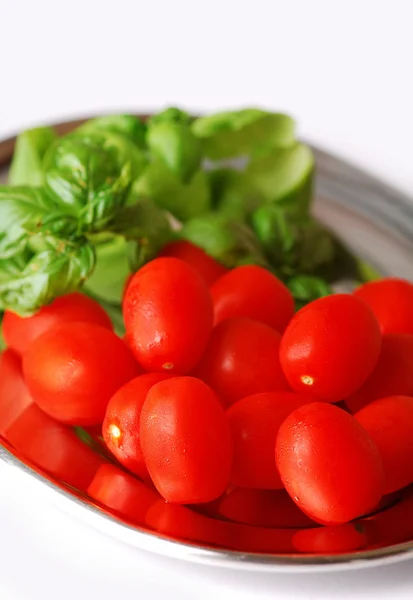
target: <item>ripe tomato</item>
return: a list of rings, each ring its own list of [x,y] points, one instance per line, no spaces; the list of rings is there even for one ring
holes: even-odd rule
[[[236,522],[254,526],[273,528],[292,528],[313,527],[317,524],[303,513],[292,500],[285,490],[264,490],[236,487],[223,496],[219,504],[218,511],[222,516]]]
[[[313,519],[324,524],[338,524],[345,523],[367,512],[377,505],[383,493],[384,485],[383,466],[378,449],[365,429],[348,413],[330,404],[315,402],[301,407],[289,415],[279,429],[276,445],[276,463],[282,480],[287,491],[300,508]]]
[[[346,404],[352,414],[356,412],[373,401],[384,397],[396,395],[402,395],[413,396],[413,335],[399,334],[384,334],[382,341],[382,345],[380,354],[374,370],[366,381],[356,392],[346,399]]]
[[[245,265],[232,270],[218,280],[211,288],[211,292],[214,308],[214,321],[215,325],[229,318],[240,317],[247,317],[267,324],[282,333],[294,313],[294,301],[291,293],[285,285],[274,275],[264,268],[253,265]]]
[[[220,496],[227,487],[231,467],[233,452],[232,443],[228,421],[216,395],[205,383],[192,377],[179,377],[159,382],[150,389],[142,409],[140,427],[141,446],[147,468],[155,486],[159,492],[167,501],[182,504],[194,504],[212,501]]]
[[[363,521],[363,524],[368,531],[369,537],[372,542],[382,546],[384,539],[387,545],[410,542],[413,536],[413,491],[409,488],[403,495],[397,504],[377,513],[374,517]]]
[[[153,385],[173,376],[165,373],[150,373],[141,375],[122,386],[110,400],[106,410],[106,413],[102,428],[102,434],[106,444],[109,449],[121,464],[134,473],[144,478],[148,476],[140,444],[139,431],[140,417],[143,404],[149,391]]]
[[[368,304],[375,315],[381,327],[382,333],[403,333],[413,335],[413,284],[403,279],[389,278],[367,283],[359,287],[354,293],[357,297],[362,299]]]
[[[82,442],[71,428],[57,422],[41,411],[37,405],[32,403],[13,422],[6,432],[6,439],[14,448],[37,467],[65,483],[85,493],[98,468],[104,463],[105,459],[96,453]]]
[[[31,344],[23,359],[23,369],[26,382],[35,402],[48,414],[54,418],[65,423],[77,425],[93,425],[102,423],[108,402],[113,394],[122,386],[140,373],[140,369],[133,356],[123,341],[111,331],[100,326],[88,323],[66,323],[52,328]]]
[[[272,489],[282,489],[283,486],[275,464],[274,449],[278,430],[283,421],[292,411],[301,406],[312,401],[311,397],[287,392],[267,392],[246,397],[236,402],[228,409],[227,414],[231,428],[234,445],[234,458],[230,480],[232,484],[249,488]]]
[[[376,400],[355,414],[355,418],[370,435],[377,447],[382,459],[385,477],[384,493],[387,494],[403,488],[413,482],[413,397],[401,396],[393,396]]]
[[[43,307],[37,312],[31,316],[23,318],[12,312],[5,311],[3,322],[3,334],[7,345],[21,355],[25,352],[33,341],[56,324],[72,322],[85,322],[97,324],[112,330],[113,326],[109,317],[99,303],[84,294],[75,292],[55,299],[51,304]]]
[[[206,253],[203,249],[185,240],[179,240],[167,244],[161,251],[158,256],[163,257],[175,257],[185,262],[194,268],[203,279],[209,288],[218,278],[228,272],[228,269]]]
[[[20,415],[33,401],[28,390],[23,377],[21,358],[12,349],[6,349],[0,356],[0,435],[5,435],[8,429],[12,424]]]
[[[115,466],[110,464],[103,464],[98,470],[88,488],[87,492],[90,497],[101,504],[105,508],[114,511],[124,518],[134,523],[140,524],[144,524],[146,514],[150,507],[159,500],[159,496],[157,492]]]
[[[366,547],[368,540],[364,527],[361,524],[347,523],[346,524],[336,525],[325,527],[319,527],[311,529],[304,529],[294,534],[293,540],[293,545],[297,552],[315,554],[327,554],[351,552]]]
[[[157,258],[144,266],[133,277],[128,288],[123,305],[124,318],[130,346],[140,364],[148,371],[166,371],[176,374],[187,374],[193,369],[201,357],[209,338],[212,328],[212,302],[208,288],[196,271],[186,263],[176,258]]]
[[[379,356],[381,345],[381,335],[378,323],[368,306],[362,300],[350,295],[338,294],[321,298],[309,304],[296,313],[287,328],[281,342],[280,355],[281,365],[290,384],[297,392],[307,392],[326,402],[336,402],[344,399],[357,390],[366,380],[373,370]]]
[[[203,380],[213,388],[225,405],[229,405],[244,397],[257,393],[263,392],[288,390],[289,386],[282,372],[279,359],[280,334],[269,326],[260,322],[242,318],[225,320],[214,328],[209,343],[203,356],[194,372],[195,376]]]

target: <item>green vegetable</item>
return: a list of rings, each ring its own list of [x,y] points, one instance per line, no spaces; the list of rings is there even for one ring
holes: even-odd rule
[[[170,122],[185,124],[189,124],[194,120],[187,112],[183,111],[178,108],[174,107],[170,107],[165,109],[159,113],[152,116],[148,119],[148,125],[150,125],[165,122],[172,123]]]
[[[106,301],[112,303],[116,303],[121,301],[126,280],[131,271],[128,253],[129,253],[128,243],[123,236],[110,234],[109,235],[103,234],[106,239],[96,243],[95,247],[96,259],[96,265],[94,270],[90,277],[85,284],[85,291],[89,293],[97,299]]]
[[[148,197],[152,199],[162,208],[168,211],[180,221],[185,221],[191,218],[205,213],[209,211],[211,203],[211,195],[206,174],[202,171],[197,171],[191,180],[186,184],[182,182],[160,161],[155,161],[147,167],[142,175],[135,183],[133,189],[133,195],[140,197]]]
[[[260,195],[250,183],[243,172],[223,168],[208,172],[209,181],[211,187],[213,207],[217,212],[235,220],[244,221],[249,217],[252,212],[262,204],[262,199]]]
[[[146,125],[142,120],[135,116],[126,114],[114,115],[103,116],[88,120],[88,121],[76,129],[76,133],[83,133],[105,131],[120,134],[126,137],[140,148],[145,149]]]
[[[298,310],[310,302],[322,297],[327,296],[333,293],[332,288],[322,279],[317,277],[306,275],[299,275],[290,279],[287,284],[295,300],[296,310]]]
[[[42,165],[43,158],[47,150],[52,144],[57,136],[54,130],[50,127],[40,127],[22,132],[17,138],[14,152],[9,174],[9,184],[17,186],[27,185],[40,186],[44,183],[44,175]]]
[[[2,328],[3,312],[0,312],[0,352],[1,352],[6,348],[6,344],[4,338]]]
[[[257,109],[251,108],[232,112],[225,112],[200,118],[193,123],[192,127],[194,134],[203,140],[203,148],[205,156],[215,160],[258,153],[275,148],[289,147],[295,140],[295,123],[292,118],[284,114],[267,112]]]
[[[264,266],[268,265],[259,243],[252,230],[246,225],[228,218],[224,215],[211,213],[205,216],[193,219],[185,223],[180,233],[181,237],[204,249],[206,253],[214,257],[223,264],[230,268],[244,264],[259,264]]]
[[[146,162],[144,154],[127,139],[119,135],[103,131],[94,133],[74,133],[61,138],[50,148],[45,157],[44,162],[46,189],[55,197],[65,212],[69,212],[78,219],[80,232],[90,232],[103,230],[125,204],[134,179],[142,172]]]

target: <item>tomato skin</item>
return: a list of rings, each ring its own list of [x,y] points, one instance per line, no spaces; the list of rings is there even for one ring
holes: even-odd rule
[[[346,523],[366,513],[376,506],[383,495],[384,485],[383,467],[379,451],[369,435],[351,415],[331,404],[315,402],[301,407],[289,415],[279,429],[276,445],[276,462],[282,480],[288,493],[302,510],[315,521],[329,525]]]
[[[102,429],[102,434],[107,447],[122,465],[132,472],[144,478],[149,477],[145,464],[140,444],[139,432],[141,411],[147,395],[152,386],[173,376],[163,373],[147,373],[134,378],[119,389],[110,400],[107,407]]]
[[[226,267],[207,254],[203,249],[185,240],[179,240],[171,242],[165,246],[158,255],[160,257],[174,257],[183,261],[195,269],[205,282],[209,288],[216,280],[229,271]]]
[[[386,278],[380,280],[367,283],[355,290],[354,295],[363,300],[368,304],[375,315],[380,325],[383,334],[390,333],[400,333],[413,335],[413,284],[406,280],[394,278]]]
[[[218,511],[222,516],[236,522],[259,527],[278,528],[292,528],[313,527],[318,525],[301,511],[289,496],[285,490],[263,490],[239,487],[236,487],[224,495],[219,504]]]
[[[228,409],[227,414],[231,428],[234,445],[234,458],[230,480],[232,484],[247,488],[272,489],[280,489],[284,487],[277,470],[275,462],[274,450],[278,429],[286,417],[297,408],[312,401],[311,397],[287,392],[267,392],[246,397],[236,402]]]
[[[134,523],[140,524],[144,524],[146,514],[150,507],[159,500],[159,496],[155,491],[133,477],[111,464],[103,464],[98,470],[88,488],[87,492],[89,496],[107,508],[116,512],[122,517],[127,519]]]
[[[337,294],[318,299],[309,304],[296,313],[287,328],[281,341],[280,354],[281,365],[291,387],[298,392],[310,393],[320,400],[327,402],[336,402],[344,399],[356,391],[367,379],[372,372],[378,359],[381,347],[381,335],[379,326],[372,312],[364,302],[353,296],[345,294]]]
[[[50,304],[41,308],[38,312],[28,317],[21,317],[10,311],[5,311],[3,319],[3,334],[7,345],[22,356],[32,342],[45,332],[57,324],[71,322],[81,322],[92,323],[113,330],[113,326],[109,317],[99,303],[87,296],[78,292],[70,294],[57,298]]]
[[[413,482],[413,397],[401,396],[389,396],[375,401],[356,413],[354,417],[370,435],[377,447],[382,459],[385,477],[384,493],[388,494],[403,488]]]
[[[356,392],[346,399],[346,404],[351,413],[354,413],[375,400],[388,396],[401,395],[413,396],[413,335],[401,334],[383,334],[381,351],[374,370],[366,381]]]
[[[35,402],[50,416],[64,423],[76,425],[96,425],[103,422],[107,405],[112,395],[123,385],[138,375],[141,371],[132,354],[123,341],[111,331],[100,326],[88,323],[66,323],[56,326],[33,342],[23,358],[23,369],[26,382]]]
[[[242,398],[257,393],[275,391],[288,391],[289,387],[280,366],[279,360],[280,334],[269,326],[260,322],[242,318],[225,320],[214,328],[209,343],[201,360],[195,370],[193,374],[207,383],[218,395],[223,403],[228,406]]]
[[[0,356],[0,435],[5,435],[8,429],[12,424],[20,415],[33,401],[28,390],[23,377],[22,364],[20,356],[10,349],[5,349]]]
[[[155,486],[164,499],[170,502],[181,504],[193,504],[209,502],[219,497],[227,487],[233,456],[233,449],[229,426],[225,413],[216,395],[205,383],[192,377],[180,377],[163,381],[155,385],[150,389],[142,409],[140,425],[141,446],[147,468]]]
[[[138,361],[147,371],[165,371],[176,374],[185,375],[193,369],[201,357],[209,338],[212,328],[212,302],[208,288],[202,279],[194,269],[178,258],[156,258],[148,263],[135,274],[129,285],[123,305],[124,319],[130,346]]]
[[[294,313],[294,301],[291,293],[288,289],[278,278],[263,267],[252,265],[246,265],[235,268],[219,279],[211,288],[211,292],[214,308],[214,326],[228,318],[245,317],[262,322],[272,327],[282,334]]]
[[[294,547],[298,552],[314,554],[330,554],[351,552],[355,550],[364,548],[368,544],[368,539],[363,527],[359,524],[348,523],[344,524],[324,527],[319,527],[311,529],[304,529],[294,534],[292,542]]]

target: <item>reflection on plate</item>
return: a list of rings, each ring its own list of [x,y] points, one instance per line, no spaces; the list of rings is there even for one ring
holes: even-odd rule
[[[32,402],[23,382],[19,359],[7,350],[0,360],[0,458],[20,471],[29,483],[29,477],[47,490],[62,507],[102,530],[137,547],[162,554],[210,564],[248,569],[290,570],[295,569],[347,568],[413,556],[413,487],[385,498],[374,513],[342,526],[321,527],[299,515],[283,492],[256,495],[247,501],[258,503],[261,520],[253,523],[246,512],[240,513],[236,495],[229,494],[219,502],[195,508],[166,504],[153,488],[128,474],[107,455],[96,430],[80,431],[55,422],[45,415]],[[395,275],[413,280],[413,203],[399,193],[335,158],[315,150],[318,165],[317,198],[315,209],[317,217],[337,233],[349,247],[385,275]],[[0,144],[0,181],[5,178],[13,144],[9,141]],[[283,513],[283,528],[276,515],[267,509],[269,505]],[[65,131],[72,125],[62,124]]]

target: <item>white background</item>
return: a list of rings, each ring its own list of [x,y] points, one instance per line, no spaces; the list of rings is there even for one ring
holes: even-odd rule
[[[317,0],[219,1],[161,0],[100,2],[88,0],[0,0],[0,138],[37,123],[97,112],[151,109],[173,104],[196,110],[209,110],[246,105],[258,105],[289,112],[297,118],[301,135],[369,169],[413,195],[413,34],[413,0]],[[14,479],[0,471],[0,597],[4,600],[65,598],[106,600],[116,598],[206,598],[220,593],[232,598],[412,598],[413,579],[411,563],[363,573],[329,576],[262,577],[258,579],[168,564],[137,553],[87,529],[51,509],[42,509]],[[34,519],[45,519],[44,526]]]

